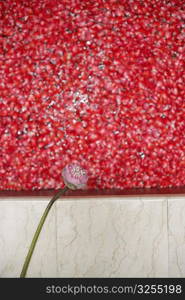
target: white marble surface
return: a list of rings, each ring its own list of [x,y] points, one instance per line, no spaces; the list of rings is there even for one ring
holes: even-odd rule
[[[0,277],[19,277],[25,258],[33,236],[41,216],[48,202],[49,201],[35,201],[31,199],[28,201],[10,201],[0,201]],[[56,277],[56,235],[55,226],[56,222],[55,215],[55,207],[53,207],[47,218],[34,252],[27,275],[29,277]]]
[[[181,199],[177,198],[179,197],[175,197],[171,199],[170,198],[168,207],[169,229],[169,276],[172,277],[185,277],[185,197]]]
[[[57,204],[57,237],[58,271],[59,277],[150,277],[167,276],[168,268],[168,262],[166,254],[167,250],[167,224],[166,203],[165,199],[155,200],[152,201],[135,199],[135,200],[115,198],[100,201],[92,198],[91,201],[72,201],[64,203],[60,200]]]
[[[146,197],[130,197],[96,198],[92,197],[87,199],[71,198],[65,201],[61,200],[57,201],[50,211],[34,252],[27,275],[27,277],[168,277],[185,277],[185,200],[183,196],[171,197],[162,197],[148,196]],[[25,201],[11,199],[4,201],[0,200],[0,277],[19,277],[22,266],[30,243],[41,216],[50,198],[38,201],[34,198],[30,198]]]

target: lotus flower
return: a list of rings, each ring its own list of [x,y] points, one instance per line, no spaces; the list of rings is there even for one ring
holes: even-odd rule
[[[49,212],[51,208],[54,203],[58,198],[65,193],[68,188],[73,190],[78,189],[82,189],[86,188],[87,184],[88,176],[86,170],[84,169],[79,165],[75,163],[73,163],[68,165],[63,169],[62,174],[66,187],[63,189],[58,191],[53,197],[48,204],[41,218],[33,238],[27,255],[21,272],[20,277],[23,278],[26,276],[27,271],[33,252],[37,241],[44,223]]]
[[[71,164],[70,164],[65,167],[62,172],[63,179],[65,183],[66,186],[73,190],[78,189],[85,189],[87,185],[88,175],[87,176],[87,171],[84,169],[79,165],[75,163]]]

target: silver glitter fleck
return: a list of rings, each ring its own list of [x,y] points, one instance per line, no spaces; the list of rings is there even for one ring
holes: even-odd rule
[[[26,107],[23,106],[20,111],[21,112],[25,112],[26,111]]]
[[[103,64],[101,64],[97,67],[101,70],[103,70],[105,67],[105,65]]]
[[[164,118],[167,116],[165,114],[161,114],[161,117]]]
[[[52,107],[55,103],[55,101],[53,100],[49,103],[48,108]]]
[[[54,58],[50,59],[50,63],[52,64],[56,64],[56,59],[52,59]]]
[[[145,158],[145,154],[142,152],[140,152],[138,153],[141,158],[144,159]]]
[[[115,135],[119,133],[119,131],[115,131],[113,132]]]
[[[54,143],[50,143],[44,146],[45,150],[46,149],[54,145],[52,144]]]

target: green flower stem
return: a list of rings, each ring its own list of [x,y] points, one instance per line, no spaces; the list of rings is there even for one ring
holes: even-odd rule
[[[29,264],[37,241],[40,233],[42,229],[43,225],[50,210],[55,201],[68,190],[68,187],[65,187],[65,188],[61,190],[53,196],[53,197],[50,201],[45,210],[41,218],[35,233],[33,238],[27,255],[21,272],[20,277],[20,278],[24,278],[26,275]]]

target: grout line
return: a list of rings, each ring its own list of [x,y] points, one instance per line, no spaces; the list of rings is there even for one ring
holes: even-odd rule
[[[167,267],[168,273],[168,278],[169,276],[169,198],[167,198],[167,248],[168,262],[168,269]]]
[[[57,278],[59,274],[58,265],[58,225],[57,210],[57,200],[55,203],[55,241],[56,253],[55,251],[56,255],[56,276]]]

